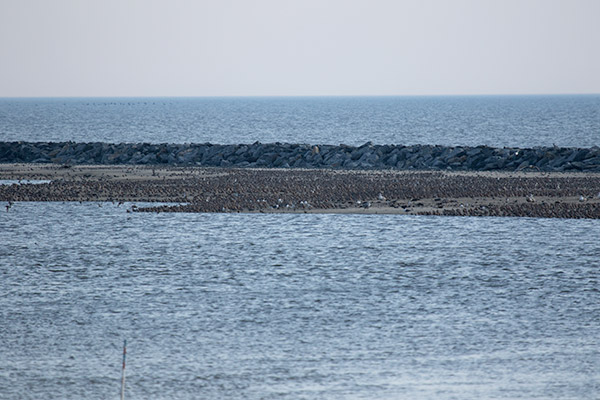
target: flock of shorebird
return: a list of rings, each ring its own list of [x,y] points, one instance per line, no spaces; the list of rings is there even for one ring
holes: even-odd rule
[[[346,171],[335,170],[219,169],[217,173],[195,174],[192,168],[177,175],[163,173],[162,179],[156,177],[161,171],[155,170],[150,178],[127,179],[127,173],[110,177],[79,176],[75,179],[59,179],[46,184],[4,185],[0,187],[0,200],[7,201],[6,210],[10,210],[15,201],[115,201],[120,205],[124,202],[158,202],[181,203],[177,205],[134,208],[129,211],[234,212],[309,212],[313,211],[360,210],[375,212],[384,208],[393,211],[419,214],[537,216],[580,218],[600,218],[600,193],[600,176],[590,174],[586,175],[498,174],[459,174],[436,172]]]

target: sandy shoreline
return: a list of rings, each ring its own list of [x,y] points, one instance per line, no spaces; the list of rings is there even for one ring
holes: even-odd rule
[[[160,206],[134,210],[136,211],[187,212],[250,212],[363,213],[371,214],[519,216],[569,218],[600,218],[600,173],[514,172],[490,172],[464,171],[456,172],[422,171],[298,169],[242,169],[113,165],[81,165],[66,167],[55,164],[0,164],[0,180],[52,180],[45,184],[0,185],[0,201],[12,202],[25,201],[98,201],[159,202],[182,203],[178,206]]]

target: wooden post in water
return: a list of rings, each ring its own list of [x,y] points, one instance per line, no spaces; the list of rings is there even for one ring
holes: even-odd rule
[[[125,382],[125,377],[126,357],[126,340],[124,340],[123,351],[122,373],[121,386],[121,400],[124,400]]]

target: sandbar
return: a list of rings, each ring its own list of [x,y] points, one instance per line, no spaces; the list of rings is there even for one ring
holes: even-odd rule
[[[11,203],[23,201],[79,201],[156,202],[156,206],[134,207],[129,211],[170,212],[340,213],[429,215],[468,216],[505,216],[563,218],[600,218],[600,173],[563,172],[506,172],[395,170],[372,170],[223,168],[123,165],[85,165],[27,164],[0,164],[0,180],[44,180],[50,183],[0,185],[0,200]],[[158,203],[178,203],[168,205]]]

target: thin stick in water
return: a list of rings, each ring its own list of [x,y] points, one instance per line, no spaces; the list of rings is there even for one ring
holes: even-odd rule
[[[124,400],[125,382],[125,377],[126,357],[126,340],[124,340],[123,351],[122,373],[121,386],[121,400]]]

